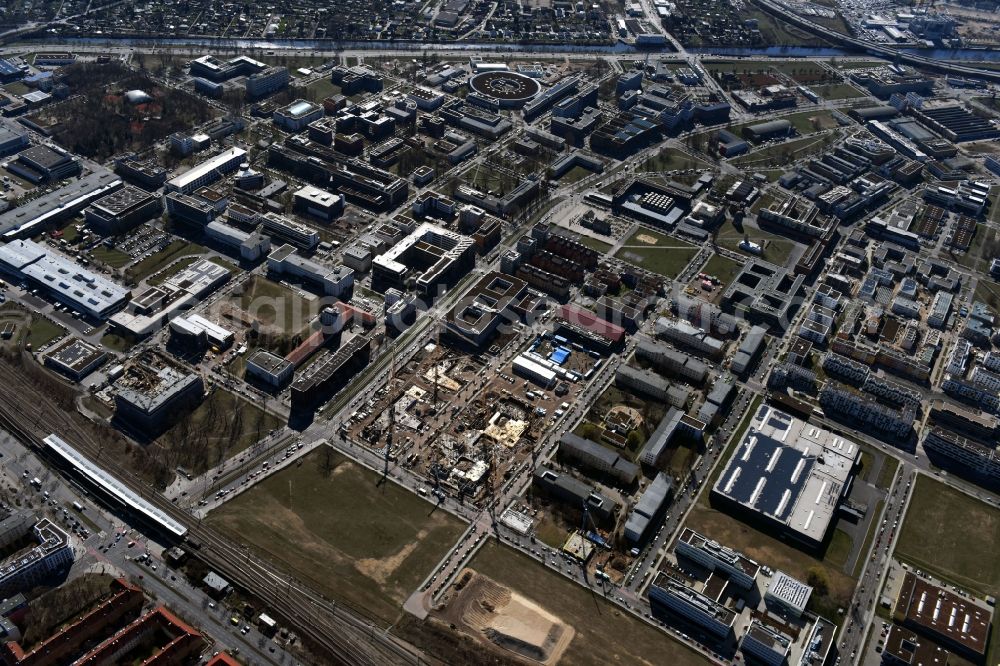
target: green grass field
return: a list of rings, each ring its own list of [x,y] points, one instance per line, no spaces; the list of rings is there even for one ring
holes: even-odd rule
[[[814,92],[824,99],[833,100],[859,98],[868,96],[868,94],[847,83],[835,83],[831,84],[826,84],[809,86]]]
[[[110,332],[106,332],[101,339],[101,344],[106,347],[115,351],[122,352],[128,351],[130,349],[135,345],[135,341],[126,338]]]
[[[1000,511],[984,503],[929,477],[919,476],[916,482],[896,548],[898,558],[939,574],[946,579],[981,594],[1000,594],[1000,558],[983,555],[994,552],[1000,541]]]
[[[612,246],[611,244],[587,235],[581,235],[576,238],[578,242],[587,247],[606,254],[610,250]]]
[[[897,559],[933,573],[943,579],[981,596],[1000,594],[1000,557],[995,556],[997,546],[1000,542],[1000,510],[931,478],[922,475],[917,478],[895,550]],[[986,664],[996,663],[1000,633],[1000,625],[994,622]]]
[[[37,351],[43,348],[50,343],[65,334],[66,330],[62,327],[44,318],[36,317],[31,322],[29,331],[24,343],[31,345],[32,350]]]
[[[205,248],[196,244],[181,240],[174,240],[168,246],[131,266],[126,272],[127,279],[137,284],[147,277],[169,265],[173,261],[187,254],[200,254],[204,252]]]
[[[287,333],[293,334],[299,331],[318,314],[316,302],[310,301],[282,285],[271,281],[263,277],[255,275],[245,285],[242,294],[234,296],[240,307],[256,317],[265,325],[277,325]]]
[[[672,148],[665,148],[653,156],[646,159],[636,170],[640,172],[657,172],[705,168],[709,165],[703,161],[692,157],[682,151]]]
[[[750,237],[751,241],[764,244],[762,258],[778,265],[784,265],[795,245],[793,241],[778,235],[754,228],[746,227],[746,232]],[[724,225],[717,237],[717,245],[748,256],[756,256],[738,247],[745,235],[731,225]]]
[[[793,160],[821,153],[832,147],[836,139],[833,133],[828,133],[821,135],[817,135],[794,139],[755,150],[733,159],[732,163],[747,169],[751,169],[786,166]],[[780,171],[775,178],[780,177]]]
[[[698,252],[696,247],[688,243],[645,228],[639,228],[624,243],[614,256],[671,279],[677,276]]]
[[[981,278],[977,284],[974,296],[975,300],[981,301],[991,308],[996,313],[1000,313],[1000,284],[991,281],[985,278]]]
[[[889,489],[896,472],[898,468],[899,462],[896,458],[889,456],[885,456],[878,478],[876,482],[876,486],[885,490]]]
[[[577,666],[605,666],[609,664],[669,664],[673,666],[694,666],[709,663],[704,658],[675,641],[659,630],[623,613],[604,599],[524,556],[491,540],[472,560],[470,567],[530,599],[575,628],[575,634],[560,662]]]
[[[121,268],[132,261],[131,257],[116,248],[109,248],[101,244],[94,248],[91,253],[93,259],[107,265],[112,268]]]
[[[883,499],[876,502],[872,512],[873,518],[866,534],[853,570],[853,576],[859,577],[866,561],[867,555],[871,547],[871,545],[880,526],[879,517],[883,509],[885,502]]]
[[[402,605],[465,529],[460,521],[393,483],[377,485],[379,476],[332,451],[318,450],[308,455],[299,465],[277,472],[209,514],[208,522],[259,551],[334,600],[342,601],[377,618],[382,626],[394,623]]]
[[[199,257],[185,257],[171,265],[166,269],[149,278],[148,284],[154,286],[159,285],[188,267],[196,261]]]
[[[835,529],[826,553],[826,559],[833,565],[841,568],[845,566],[850,555],[851,550],[853,546],[853,541],[850,535],[839,529]]]
[[[701,271],[708,275],[716,277],[721,281],[723,286],[728,285],[735,277],[742,267],[738,262],[721,255],[714,254],[703,267]]]

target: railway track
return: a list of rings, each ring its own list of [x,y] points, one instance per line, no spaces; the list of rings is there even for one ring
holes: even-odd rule
[[[43,456],[48,456],[42,438],[55,432],[168,515],[188,528],[189,551],[206,564],[255,596],[303,637],[323,651],[331,663],[350,665],[417,664],[425,663],[417,650],[392,636],[375,622],[352,609],[324,598],[302,582],[276,571],[272,565],[250,552],[248,547],[231,541],[148,488],[148,484],[111,457],[102,457],[102,443],[64,411],[58,408],[44,392],[10,364],[0,362],[0,425]]]

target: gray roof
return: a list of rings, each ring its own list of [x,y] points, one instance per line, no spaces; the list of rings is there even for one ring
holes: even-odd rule
[[[613,451],[591,440],[579,436],[571,432],[567,432],[560,439],[561,452],[574,452],[584,456],[597,458],[613,470],[617,470],[616,476],[621,477],[625,480],[634,480],[639,472],[639,467]]]

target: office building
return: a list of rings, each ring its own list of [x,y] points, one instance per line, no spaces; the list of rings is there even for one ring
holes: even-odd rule
[[[926,430],[923,441],[923,447],[929,458],[940,466],[950,463],[949,468],[957,467],[972,477],[988,483],[1000,482],[1000,455],[995,446],[989,445],[944,428],[933,427]]]
[[[258,349],[247,358],[245,371],[248,379],[253,379],[273,389],[280,390],[291,381],[294,370],[293,364],[284,358],[263,349]]]
[[[354,284],[354,271],[346,266],[329,267],[319,264],[296,253],[292,246],[287,244],[274,249],[267,259],[268,269],[276,274],[295,278],[319,287],[324,295],[349,300]]]
[[[290,132],[298,132],[306,128],[306,126],[324,116],[324,111],[322,106],[298,98],[287,106],[274,111],[273,120],[278,126]]]
[[[469,296],[458,303],[448,314],[446,320],[446,332],[460,341],[481,348],[493,340],[501,326],[505,324],[510,325],[519,320],[518,306],[527,294],[527,283],[515,277],[496,272],[492,272],[483,276],[469,292]]]
[[[154,432],[167,425],[176,416],[177,412],[191,407],[201,402],[204,391],[204,383],[201,375],[187,373],[162,361],[141,358],[126,366],[125,374],[113,383],[111,389],[115,404],[115,417],[129,423],[145,433]]]
[[[0,268],[40,289],[72,309],[94,319],[104,319],[116,310],[124,306],[130,296],[130,291],[99,274],[87,270],[60,254],[54,252],[42,245],[29,240],[14,240],[0,247]]]
[[[855,424],[865,424],[867,432],[876,433],[895,440],[905,440],[911,432],[916,414],[912,408],[905,406],[898,410],[881,404],[871,396],[852,392],[838,386],[836,382],[831,381],[826,384],[819,394],[819,402],[828,417],[849,421]]]
[[[738,551],[723,545],[685,526],[674,548],[678,557],[684,557],[704,567],[710,571],[722,574],[734,585],[743,590],[748,590],[753,587],[760,568],[759,564]]]
[[[766,405],[761,405],[712,490],[713,500],[766,526],[788,539],[796,541],[812,549],[820,548],[843,500],[850,490],[861,452],[855,443]]]
[[[246,83],[246,94],[249,99],[258,99],[266,96],[283,89],[288,86],[290,78],[287,67],[279,66],[274,66],[247,76]]]
[[[311,250],[319,244],[320,238],[319,232],[306,225],[279,214],[269,211],[258,217],[264,231],[270,235],[285,241],[302,249]]]
[[[806,610],[813,588],[781,571],[776,571],[770,580],[765,593],[765,602],[780,609],[782,613],[795,618],[800,618]]]
[[[906,571],[899,589],[894,610],[894,616],[901,618],[902,626],[926,637],[976,663],[981,663],[985,658],[991,629],[992,608],[966,596],[957,594],[916,575],[913,571]]]
[[[678,345],[692,350],[711,359],[717,359],[722,356],[725,346],[722,341],[707,334],[703,329],[697,328],[683,320],[660,317],[655,324],[655,332],[657,336]]]
[[[205,55],[190,62],[189,71],[191,76],[207,78],[212,81],[223,81],[240,76],[245,76],[266,70],[268,65],[246,56],[237,56],[227,61],[223,62],[212,55]]]
[[[71,154],[61,149],[44,145],[37,145],[20,152],[15,159],[8,162],[6,168],[12,173],[35,184],[45,183],[68,178],[80,174],[82,170],[81,162]]]
[[[737,613],[715,600],[695,590],[679,575],[669,570],[660,570],[647,590],[647,594],[654,616],[661,616],[665,613],[672,614],[694,624],[719,639],[725,639],[732,635]]]
[[[638,466],[609,449],[591,440],[579,436],[572,432],[568,432],[563,434],[560,440],[559,454],[563,457],[576,462],[593,472],[606,475],[611,479],[625,486],[632,486],[636,481],[640,471]]]
[[[565,504],[569,513],[580,516],[585,505],[590,516],[596,524],[609,524],[617,514],[619,506],[615,500],[596,491],[593,487],[566,474],[559,473],[544,465],[541,465],[534,470],[533,484],[542,493]]]
[[[344,211],[344,200],[343,196],[324,191],[312,186],[306,186],[293,193],[293,209],[300,214],[310,215],[325,222],[330,222]]]
[[[257,232],[248,233],[219,221],[211,221],[205,227],[205,233],[208,238],[230,249],[237,251],[241,259],[251,262],[255,261],[266,255],[270,249],[270,238]]]
[[[0,234],[7,240],[14,238],[24,238],[40,233],[43,229],[74,216],[82,210],[91,202],[121,187],[123,181],[105,168],[99,167],[91,173],[62,187],[57,188],[0,214]]]
[[[744,375],[756,360],[765,346],[767,329],[760,326],[753,326],[742,340],[735,355],[734,355],[730,365],[732,372],[738,375]]]
[[[404,238],[387,251],[374,257],[372,269],[372,289],[382,292],[391,287],[407,291],[412,290],[424,296],[432,296],[434,288],[441,283],[451,283],[466,272],[473,265],[475,258],[475,246],[471,238],[430,223],[423,223],[415,231]]]
[[[291,403],[293,411],[304,411],[309,410],[330,397],[349,382],[354,375],[370,361],[371,339],[359,335],[345,342],[336,352],[313,363],[298,373],[291,386]]]
[[[44,358],[44,364],[78,382],[95,370],[108,359],[108,354],[103,348],[78,338],[68,337],[47,353]]]
[[[167,181],[165,189],[169,192],[177,192],[183,194],[189,194],[202,187],[218,180],[224,175],[235,171],[246,160],[246,151],[240,148],[233,147],[222,152],[203,162],[182,174]]]
[[[0,156],[4,156],[16,153],[30,146],[30,142],[27,133],[20,128],[12,124],[0,123]]]
[[[667,346],[644,338],[640,338],[635,350],[636,358],[647,361],[658,370],[681,378],[696,386],[704,383],[708,374],[708,367],[705,363],[698,359]]]
[[[640,545],[646,540],[652,528],[659,524],[670,501],[673,487],[673,482],[667,474],[661,472],[656,475],[653,481],[642,493],[627,518],[623,533],[629,544]]]
[[[42,584],[55,574],[67,570],[74,560],[73,550],[69,543],[67,534],[48,518],[43,518],[34,523],[24,521],[22,514],[15,513],[0,523],[0,531],[9,545],[30,536],[36,543],[26,551],[20,548],[15,556],[0,563],[0,598],[6,598],[21,592],[27,592]]]
[[[159,196],[130,185],[126,185],[99,199],[85,209],[84,213],[86,221],[96,232],[106,236],[119,234],[159,215],[162,211],[162,202]]]
[[[947,666],[954,663],[954,655],[930,639],[919,635],[910,630],[898,624],[891,624],[885,637],[881,660],[882,666],[921,666],[926,665]]]
[[[739,647],[741,652],[746,656],[769,666],[781,666],[787,662],[793,641],[792,637],[777,627],[771,625],[764,621],[763,617],[753,617],[740,640]]]
[[[799,305],[804,277],[800,275],[794,275],[787,269],[769,263],[757,258],[750,258],[743,266],[737,275],[726,287],[722,293],[721,300],[724,309],[733,313],[742,313],[750,322],[764,324],[773,330],[784,330],[790,322]]]

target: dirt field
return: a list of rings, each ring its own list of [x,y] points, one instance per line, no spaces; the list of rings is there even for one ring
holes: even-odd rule
[[[472,560],[470,567],[542,606],[574,629],[575,633],[560,663],[575,666],[605,666],[609,664],[689,666],[703,666],[706,662],[702,657],[676,642],[661,631],[625,614],[598,596],[512,550],[491,541]]]
[[[332,452],[328,457],[325,449],[313,452],[301,463],[271,476],[210,514],[208,521],[270,557],[335,600],[341,600],[372,615],[388,626],[398,617],[401,605],[462,532],[462,524],[448,514],[434,510],[433,505],[391,483],[376,486],[379,476]]]
[[[518,655],[543,664],[556,664],[571,642],[575,632],[559,618],[531,600],[485,576],[467,568],[459,577],[452,597],[440,617],[481,641],[491,643]]]

